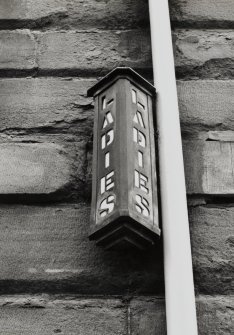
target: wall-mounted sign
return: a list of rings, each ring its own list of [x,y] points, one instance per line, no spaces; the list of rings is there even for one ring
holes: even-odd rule
[[[116,68],[94,86],[88,90],[88,96],[94,96],[95,102],[93,162],[92,204],[91,217],[91,230],[90,239],[94,239],[97,243],[107,248],[125,244],[131,244],[142,249],[155,243],[156,238],[160,235],[158,216],[158,208],[155,143],[153,109],[155,97],[155,89],[152,85],[130,68]]]

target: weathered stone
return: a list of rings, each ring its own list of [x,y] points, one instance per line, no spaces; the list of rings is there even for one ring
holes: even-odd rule
[[[217,334],[222,335],[228,335],[232,334],[234,330],[233,328],[234,306],[232,297],[218,296],[211,297],[207,296],[199,296],[196,301],[197,309],[198,329],[200,335],[213,335]],[[166,335],[165,315],[164,300],[154,297],[144,298],[140,298],[132,299],[130,306],[131,314],[131,334],[136,335],[153,335],[155,334]]]
[[[234,98],[233,94],[234,90],[234,81],[210,80],[193,80],[191,81],[177,81],[177,85],[179,102],[180,117],[182,125],[182,131],[189,131],[192,133],[196,131],[207,130],[209,127],[213,129],[228,130],[226,129],[234,130],[234,116],[233,114]]]
[[[57,333],[73,335],[77,334],[88,335],[92,334],[101,335],[122,335],[126,334],[126,326],[127,322],[126,313],[126,309],[123,303],[118,299],[111,298],[107,299],[88,299],[71,296],[51,297],[45,295],[41,296],[2,296],[0,299],[0,310],[1,314],[0,327],[0,334],[25,335],[29,335],[36,334],[45,335]]]
[[[85,80],[80,80],[69,78],[60,79],[60,78],[5,78],[0,80],[0,96],[1,100],[0,111],[0,131],[12,129],[34,128],[47,127],[61,127],[65,130],[67,125],[76,122],[76,127],[79,128],[79,134],[90,137],[92,133],[93,98],[86,98],[87,89],[93,85],[96,81],[95,79]],[[182,131],[189,131],[191,135],[195,132],[207,131],[208,127],[221,130],[234,130],[233,106],[234,102],[233,94],[234,88],[234,80],[194,80],[192,81],[177,81],[179,103]]]
[[[115,251],[107,252],[100,248],[96,247],[94,242],[90,242],[88,238],[90,223],[90,209],[85,205],[52,206],[42,207],[11,205],[13,206],[0,206],[1,228],[0,242],[1,246],[0,269],[0,293],[27,292],[72,292],[92,294],[119,294],[132,292],[136,293],[155,292],[163,292],[163,277],[162,254],[160,247],[142,254],[136,250],[128,251]]]
[[[0,242],[1,246],[0,259],[0,293],[39,292],[76,292],[82,294],[122,294],[127,293],[142,294],[163,293],[163,271],[161,246],[153,250],[143,253],[134,250],[130,251],[105,251],[88,240],[89,228],[90,210],[86,205],[52,206],[42,207],[36,206],[1,206],[0,210],[1,224]],[[192,246],[196,288],[198,292],[204,292],[208,294],[228,294],[231,290],[231,247],[233,242],[232,225],[234,214],[233,208],[218,208],[200,207],[191,209],[190,214]]]
[[[132,335],[153,335],[157,334],[162,335],[166,335],[166,329],[165,306],[165,302],[163,298],[150,297],[144,298],[145,297],[140,297],[131,300],[130,305],[130,327]]]
[[[0,26],[10,27],[10,23],[15,27],[41,27],[49,25],[62,28],[73,27],[89,28],[92,27],[110,28],[117,27],[133,27],[136,25],[144,24],[148,23],[148,8],[147,3],[143,0],[136,1],[132,0],[111,0],[107,1],[85,0],[87,1],[79,0],[74,1],[68,0],[41,0],[37,2],[33,0],[22,0],[24,1],[10,0],[5,1],[3,0],[0,3]]]
[[[0,34],[0,41],[3,41],[3,51],[0,56],[0,63],[2,63],[2,70],[26,70],[37,71],[42,74],[49,74],[96,75],[102,75],[117,66],[129,66],[145,74],[152,73],[151,51],[150,34],[148,30],[125,30],[121,31],[113,30],[106,31],[102,30],[77,31],[74,30],[70,31],[59,31],[35,32],[23,31],[2,31]],[[198,76],[203,78],[208,77],[216,78],[229,77],[233,77],[233,64],[234,60],[232,47],[234,36],[233,31],[223,30],[176,30],[175,35],[176,64],[178,75],[184,78]]]
[[[226,195],[234,196],[234,180],[233,176],[234,164],[234,142],[206,141],[184,141],[183,145],[184,157],[185,171],[187,191],[188,194]]]
[[[0,70],[17,69],[21,69],[28,70],[33,69],[36,65],[36,43],[33,34],[28,30],[22,30],[18,31],[0,31],[0,44],[1,48],[0,59]]]
[[[0,0],[0,20],[24,20],[29,19],[33,20],[45,17],[53,14],[64,13],[64,15],[67,11],[66,8],[66,1],[62,0],[41,0],[36,2],[33,0],[20,0],[22,1],[14,0]]]
[[[136,69],[141,68],[151,69],[151,49],[149,31],[139,30],[131,30],[129,31],[83,31],[55,32],[37,33],[37,38],[39,43],[38,52],[38,65],[41,70],[77,70],[82,73],[88,72],[101,74],[112,69],[117,66],[129,66]]]
[[[184,23],[184,25],[192,25],[198,27],[202,24],[205,26],[210,26],[215,24],[215,27],[225,27],[231,25],[233,26],[234,16],[234,2],[231,0],[219,0],[215,1],[205,0],[169,0],[170,4],[170,9],[171,19],[177,23]]]
[[[208,61],[212,59],[234,58],[232,47],[234,38],[234,32],[231,30],[191,30],[187,30],[177,29],[174,35],[175,39],[176,61],[176,66],[189,66],[187,65],[199,66],[204,65]]]
[[[67,158],[63,148],[54,144],[22,144],[18,143],[10,144],[0,144],[0,154],[1,158],[0,163],[0,195],[9,194],[48,194],[60,191],[69,184],[71,177],[71,161]]]
[[[233,254],[233,250],[234,236],[233,232],[234,212],[234,207],[225,207],[221,208],[215,207],[198,207],[190,209],[190,227],[192,248],[193,262],[195,278],[195,285],[198,292],[203,292],[209,294],[213,294],[217,293],[224,294],[233,294],[234,289],[233,274],[234,269]]]
[[[234,131],[228,130],[226,131],[209,131],[207,134],[207,139],[205,140],[211,141],[215,141],[230,142],[234,142]]]
[[[108,71],[117,66],[130,66],[137,69],[142,69],[151,71],[151,51],[149,31],[144,30],[106,31],[101,30],[97,31],[92,30],[88,31],[62,31],[38,32],[26,30],[18,30],[14,31],[0,31],[0,42],[2,46],[2,51],[0,55],[0,69],[5,71],[16,70],[27,70],[43,72],[50,71],[61,74],[65,71],[74,74],[83,74],[94,73],[100,75]]]
[[[130,66],[136,69],[151,70],[152,65],[151,60],[151,47],[149,31],[131,30],[129,31],[94,31],[89,33],[80,31],[60,32],[51,32],[38,34],[39,45],[38,56],[38,63],[39,67],[42,71],[51,70],[55,71],[62,70],[78,71],[78,73],[97,73],[102,74],[116,66]],[[208,30],[204,31],[200,30],[176,30],[174,35],[175,59],[178,74],[182,77],[190,76],[213,77],[233,77],[233,68],[231,65],[227,66],[226,61],[234,62],[233,47],[234,32],[225,30],[219,31]]]
[[[85,2],[82,0],[41,0],[37,2],[30,0],[0,0],[0,26],[5,27],[10,27],[10,25],[16,27],[41,27],[50,25],[53,27],[81,27],[82,29],[92,27],[111,28],[118,27],[134,27],[135,25],[148,24],[148,3],[144,0],[135,1],[133,0],[112,0],[106,1],[86,0]],[[233,15],[234,9],[233,0],[221,0],[217,1],[201,0],[170,0],[170,11],[172,22],[180,25],[198,27],[202,26],[205,27],[213,26],[218,27],[233,27],[233,23],[234,19]]]
[[[53,128],[59,128],[64,132],[73,125],[75,126],[75,131],[79,134],[79,138],[86,137],[91,137],[92,133],[93,99],[86,97],[87,89],[94,84],[94,80],[59,79],[49,78],[21,78],[7,79],[0,79],[0,96],[1,100],[0,111],[0,131],[18,130],[22,132],[23,129],[42,128],[48,129]]]
[[[176,70],[178,78],[188,79],[195,78],[209,78],[222,79],[233,78],[234,74],[234,63],[233,48],[234,32],[231,30],[184,30],[176,30],[174,34],[174,38],[175,60]]]

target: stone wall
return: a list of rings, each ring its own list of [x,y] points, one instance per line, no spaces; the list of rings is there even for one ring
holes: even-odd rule
[[[164,285],[161,242],[155,249],[144,253],[133,251],[126,252],[104,251],[88,240],[90,206],[93,109],[93,100],[86,97],[86,92],[98,79],[116,66],[130,66],[152,81],[152,64],[147,0],[121,0],[0,0],[0,154],[0,214],[1,218],[0,251],[0,334],[95,334],[142,335],[165,334]],[[171,0],[170,5],[185,165],[198,318],[199,334],[210,335],[226,335],[234,333],[231,322],[233,315],[233,275],[234,165],[234,0]]]

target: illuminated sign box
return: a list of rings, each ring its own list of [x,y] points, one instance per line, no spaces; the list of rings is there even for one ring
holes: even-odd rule
[[[155,104],[155,89],[152,85],[130,68],[117,68],[88,90],[88,96],[94,96],[95,102],[93,160],[92,198],[91,213],[91,230],[90,239],[95,240],[97,244],[109,248],[131,244],[141,249],[154,244],[160,234],[158,214],[158,200],[154,122],[153,112]]]

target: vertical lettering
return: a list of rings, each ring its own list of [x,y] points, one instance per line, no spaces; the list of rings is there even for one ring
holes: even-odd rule
[[[105,155],[105,168],[108,168],[110,164],[110,154],[108,151]]]
[[[143,215],[147,217],[149,217],[150,213],[148,208],[149,206],[149,204],[147,200],[143,197],[139,195],[136,195],[135,199],[136,201],[136,205],[135,203],[136,209],[137,211]]]
[[[102,109],[105,109],[106,107],[106,97],[104,97],[106,96],[102,97]]]
[[[104,119],[102,129],[105,129],[108,125],[113,123],[114,120],[112,115],[111,112],[107,112],[104,117]]]
[[[140,113],[142,112],[137,111],[133,119],[134,122],[138,124],[141,124],[139,125],[143,128],[145,128],[145,127],[142,114]]]
[[[143,167],[143,153],[140,151],[138,151],[138,165],[141,167]]]
[[[139,102],[137,103],[138,107],[139,107],[143,109],[145,109],[145,106],[141,103]]]
[[[101,142],[101,148],[104,149],[112,143],[114,139],[114,132],[112,128],[111,130],[109,130],[106,134],[102,135]]]
[[[140,131],[134,127],[133,130],[133,138],[134,142],[139,144],[140,146],[145,147],[146,147],[146,138],[144,134]]]
[[[101,218],[102,217],[104,217],[109,214],[114,210],[114,195],[110,195],[101,202],[99,210]]]
[[[150,192],[149,191],[149,189],[147,187],[148,178],[144,175],[140,173],[136,170],[135,171],[135,185],[136,187],[141,189],[142,190],[146,193]]]
[[[114,186],[114,182],[113,178],[114,174],[114,171],[111,171],[110,173],[105,176],[106,177],[101,178],[101,194],[105,193],[105,191],[111,190]]]
[[[136,104],[137,100],[137,95],[136,91],[132,89],[132,102]]]

